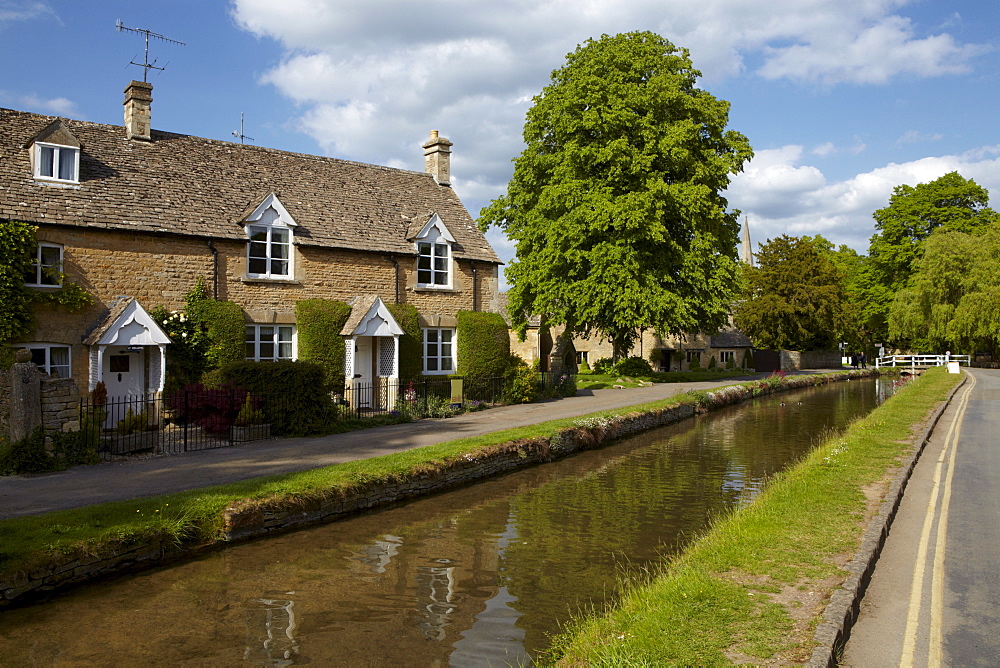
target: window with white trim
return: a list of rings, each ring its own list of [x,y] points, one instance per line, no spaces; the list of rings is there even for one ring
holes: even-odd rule
[[[418,285],[424,287],[451,287],[451,249],[450,244],[442,240],[417,243],[418,259]]]
[[[32,263],[25,274],[24,281],[27,286],[57,287],[61,286],[63,255],[63,247],[57,244],[39,243],[35,250],[35,254]]]
[[[424,366],[423,370],[425,374],[447,374],[454,373],[455,367],[455,361],[454,356],[455,330],[450,328],[424,328],[423,333],[423,354]]]
[[[246,359],[256,361],[294,360],[296,358],[295,351],[295,327],[291,325],[246,325],[245,332]]]
[[[247,247],[247,275],[252,278],[292,278],[292,229],[284,224],[279,213],[273,207],[269,207],[261,215],[258,221],[247,225],[248,242]]]
[[[66,378],[71,377],[71,346],[60,344],[52,344],[32,343],[30,344],[20,344],[15,347],[26,349],[31,353],[31,361],[36,364],[41,371],[55,377]]]
[[[735,355],[734,351],[720,351],[720,362],[724,364],[728,363],[730,361],[735,361]]]
[[[35,178],[74,183],[78,182],[80,152],[78,148],[35,142],[34,147],[34,174]]]

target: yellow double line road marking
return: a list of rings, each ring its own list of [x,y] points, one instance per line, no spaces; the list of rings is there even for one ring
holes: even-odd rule
[[[944,563],[947,532],[947,522],[958,441],[970,394],[976,385],[976,378],[970,374],[971,382],[964,392],[945,440],[945,444],[935,468],[931,493],[923,525],[913,574],[903,647],[899,666],[908,668],[914,665],[915,647],[922,609],[922,596],[926,581],[926,562],[935,518],[938,518],[931,578],[931,595],[928,655],[927,666],[935,667],[942,665],[942,632]],[[947,460],[947,470],[943,486],[940,480]],[[936,514],[940,501],[940,515]]]

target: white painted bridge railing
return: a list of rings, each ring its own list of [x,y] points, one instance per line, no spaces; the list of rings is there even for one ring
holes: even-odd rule
[[[924,354],[920,355],[894,355],[879,357],[876,361],[876,367],[899,367],[924,368],[936,366],[943,366],[950,362],[957,362],[962,366],[970,366],[971,359],[969,355],[941,354]]]

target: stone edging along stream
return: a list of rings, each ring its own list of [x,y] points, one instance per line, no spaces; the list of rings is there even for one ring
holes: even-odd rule
[[[627,414],[612,418],[580,418],[575,428],[565,429],[550,437],[517,440],[490,446],[428,466],[426,471],[416,470],[409,475],[388,479],[363,481],[353,489],[335,490],[322,498],[246,500],[232,504],[222,514],[223,537],[213,541],[179,545],[163,540],[117,547],[110,546],[99,554],[56,556],[45,566],[0,582],[0,608],[15,603],[25,603],[85,583],[116,575],[143,570],[184,559],[207,550],[284,531],[332,521],[357,513],[455,487],[557,459],[579,451],[599,448],[614,441],[689,418],[696,414],[738,403],[759,395],[875,375],[873,370],[829,374],[787,376],[779,382],[761,380],[699,393],[702,398],[697,402]]]

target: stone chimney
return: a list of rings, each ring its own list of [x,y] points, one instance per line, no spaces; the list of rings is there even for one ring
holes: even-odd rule
[[[432,174],[439,185],[450,186],[450,147],[454,144],[446,138],[438,136],[438,130],[432,130],[428,141],[423,144],[425,159],[425,172]]]
[[[150,125],[151,119],[152,85],[145,82],[132,81],[125,89],[124,112],[124,123],[128,139],[137,139],[149,141],[151,137],[151,129]]]

